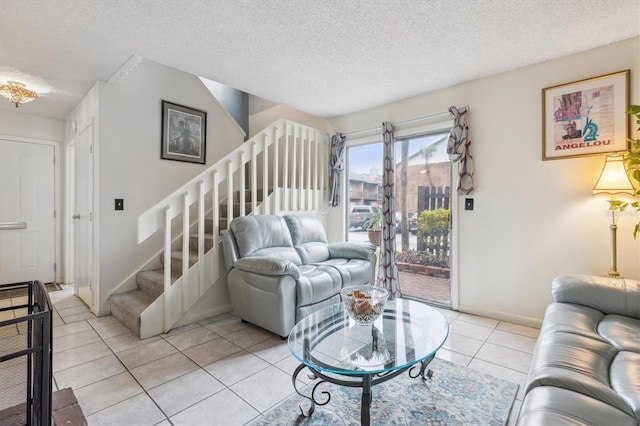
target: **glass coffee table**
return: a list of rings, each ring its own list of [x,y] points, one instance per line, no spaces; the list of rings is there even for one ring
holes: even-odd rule
[[[409,376],[427,378],[434,373],[427,367],[447,338],[449,329],[447,321],[441,313],[423,303],[399,298],[387,301],[382,315],[371,325],[360,325],[348,316],[342,303],[323,308],[301,320],[289,333],[288,346],[293,355],[300,363],[293,375],[293,386],[297,393],[310,401],[310,408],[306,410],[300,407],[303,416],[308,417],[312,415],[316,405],[326,405],[332,396],[327,392],[320,392],[320,399],[316,395],[316,388],[325,381],[342,386],[362,388],[361,409],[361,425],[370,425],[371,390],[373,386],[391,379],[408,370]],[[310,379],[320,378],[308,396],[301,393],[296,384],[297,377],[305,367],[311,371]]]

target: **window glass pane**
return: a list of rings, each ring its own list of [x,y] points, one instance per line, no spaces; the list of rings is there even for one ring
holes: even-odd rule
[[[446,306],[450,304],[449,256],[450,246],[450,206],[451,164],[446,151],[448,132],[443,132],[396,141],[396,207],[398,220],[396,242],[398,268],[401,292],[404,297],[419,299]],[[404,218],[406,225],[401,222]]]
[[[348,241],[364,242],[369,240],[364,228],[367,221],[373,217],[382,205],[382,142],[360,146],[350,147],[348,153],[348,174],[349,178],[348,187],[349,198],[348,203],[348,224],[349,228]]]

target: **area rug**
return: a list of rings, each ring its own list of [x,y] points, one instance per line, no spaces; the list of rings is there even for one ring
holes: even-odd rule
[[[431,379],[411,378],[405,373],[372,388],[373,400],[371,408],[371,425],[505,425],[518,391],[518,385],[495,377],[436,358],[430,366],[434,373]],[[299,405],[308,410],[310,402],[296,394],[283,402],[250,424],[254,426],[265,425],[360,425],[361,388],[348,388],[323,382],[316,391],[316,398],[322,401],[321,391],[327,391],[332,395],[328,404],[321,406],[316,405],[313,415],[308,418],[301,417]],[[306,395],[310,395],[313,383],[304,387],[301,392]]]

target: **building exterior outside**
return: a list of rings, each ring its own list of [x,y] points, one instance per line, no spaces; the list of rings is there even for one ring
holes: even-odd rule
[[[367,205],[380,207],[382,204],[382,177],[377,170],[373,169],[370,174],[349,173],[349,212],[356,205]]]

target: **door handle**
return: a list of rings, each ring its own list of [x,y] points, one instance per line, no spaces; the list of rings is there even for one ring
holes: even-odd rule
[[[74,214],[72,217],[73,221],[74,220],[80,219],[80,214]]]
[[[26,229],[28,223],[24,222],[0,222],[0,230],[9,230],[22,229]]]

